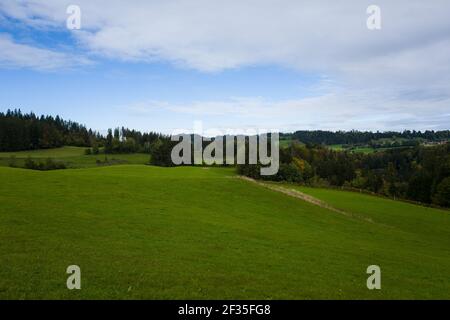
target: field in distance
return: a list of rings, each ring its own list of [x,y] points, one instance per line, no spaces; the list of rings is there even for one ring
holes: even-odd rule
[[[163,168],[140,165],[123,165],[72,170],[36,171],[0,166],[0,299],[86,299],[90,298],[141,299],[392,299],[450,299],[450,212],[354,193],[283,185],[307,193],[351,215],[345,215],[236,177],[233,170],[221,168],[199,168],[191,167]],[[66,267],[75,264],[81,267],[82,289],[69,291],[66,287]],[[380,265],[382,290],[368,290],[366,268],[370,265]]]
[[[34,160],[43,162],[50,158],[55,161],[62,162],[69,168],[80,168],[95,167],[101,165],[128,164],[145,164],[149,162],[150,155],[140,153],[128,154],[109,154],[105,156],[104,154],[90,155],[86,155],[85,152],[86,148],[69,146],[65,146],[60,148],[43,149],[27,151],[9,152],[0,152],[0,166],[10,166],[12,163],[16,166],[23,167],[25,160],[29,157]]]

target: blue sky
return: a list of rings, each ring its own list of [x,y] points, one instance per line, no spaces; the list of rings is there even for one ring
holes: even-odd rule
[[[290,131],[302,129],[359,130],[449,129],[450,117],[450,23],[444,12],[450,12],[450,4],[445,1],[436,1],[432,7],[419,1],[379,1],[383,29],[375,31],[366,29],[367,1],[347,1],[339,6],[330,2],[274,1],[229,1],[219,2],[174,0],[170,1],[77,1],[82,13],[80,30],[68,30],[65,25],[69,2],[52,0],[46,1],[4,1],[0,5],[0,110],[16,108],[41,114],[57,114],[101,131],[118,126],[169,133],[176,129],[190,129],[198,119],[208,128],[254,128]]]
[[[307,96],[309,90],[304,90],[319,81],[314,75],[308,75],[277,67],[251,67],[235,70],[229,70],[218,73],[205,73],[193,70],[180,69],[164,63],[155,63],[149,64],[136,62],[127,63],[106,60],[98,61],[94,65],[77,70],[44,72],[24,69],[3,69],[0,75],[1,86],[0,92],[2,108],[20,108],[24,111],[33,111],[40,114],[59,114],[65,118],[79,121],[100,130],[113,126],[125,125],[143,130],[171,130],[175,128],[191,128],[193,121],[197,120],[217,122],[208,115],[193,115],[155,110],[142,117],[143,113],[132,108],[142,103],[149,103],[153,101],[162,101],[180,105],[194,101],[223,101],[235,97],[253,97],[268,96],[274,99],[290,99]]]

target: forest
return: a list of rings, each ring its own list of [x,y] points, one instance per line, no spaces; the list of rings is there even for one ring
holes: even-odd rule
[[[9,110],[5,113],[0,112],[0,152],[44,149],[55,148],[65,146],[74,146],[91,148],[94,153],[98,152],[99,148],[104,148],[102,152],[110,154],[119,153],[149,152],[149,145],[159,138],[168,140],[168,138],[160,134],[152,132],[148,133],[142,133],[138,131],[121,128],[109,129],[106,136],[101,135],[100,133],[87,128],[83,125],[76,122],[63,120],[60,116],[37,116],[33,113],[25,114],[16,108],[15,110]]]
[[[240,174],[257,179],[263,179],[277,181],[284,181],[322,187],[337,187],[370,192],[394,198],[398,198],[442,206],[450,207],[450,143],[430,147],[422,146],[389,150],[369,154],[335,151],[321,145],[305,144],[307,145],[294,144],[287,148],[280,149],[280,168],[277,174],[273,176],[260,176],[259,165],[239,165],[237,170]]]
[[[302,130],[291,133],[280,134],[280,139],[288,138],[306,143],[331,145],[338,144],[367,144],[373,141],[384,139],[396,138],[412,140],[413,139],[422,139],[428,141],[433,141],[450,140],[450,130],[437,131],[429,130],[424,131],[406,130],[402,132],[389,131],[383,132],[358,131],[354,130],[350,131],[335,131],[337,132],[319,130],[311,131],[306,131]]]
[[[36,116],[34,113],[24,114],[19,110],[8,110],[4,113],[0,112],[0,151],[14,151],[55,148],[67,145],[83,147],[87,147],[96,142],[102,139],[99,133],[94,132],[75,122],[62,120],[59,116],[54,117],[50,116]]]

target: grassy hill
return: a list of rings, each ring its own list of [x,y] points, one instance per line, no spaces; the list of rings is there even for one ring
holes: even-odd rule
[[[36,161],[44,161],[48,158],[64,163],[69,168],[82,168],[95,167],[101,165],[126,164],[145,164],[149,162],[149,155],[140,153],[128,154],[110,154],[105,157],[105,154],[91,155],[85,155],[85,148],[79,147],[65,146],[60,148],[44,149],[14,152],[0,152],[0,166],[9,166],[13,161],[16,166],[23,167],[25,160],[29,157]]]
[[[232,170],[216,168],[162,168],[139,165],[125,165],[85,169],[42,172],[4,167],[0,169],[0,298],[61,298],[74,299],[87,298],[206,299],[233,298],[237,299],[390,298],[450,298],[450,237],[450,217],[448,212],[352,193],[314,189],[302,189],[335,205],[374,218],[372,223],[357,216],[349,217],[236,178]],[[69,291],[66,287],[66,267],[72,264],[80,265],[82,272],[82,290]],[[382,290],[369,291],[366,287],[366,267],[373,264],[380,265],[382,272]]]
[[[294,188],[324,201],[334,207],[356,215],[362,215],[368,217],[376,223],[385,224],[398,229],[421,237],[421,240],[428,239],[429,245],[442,246],[448,246],[450,243],[450,234],[449,221],[450,211],[424,207],[401,201],[396,201],[386,198],[372,196],[365,194],[360,194],[353,192],[335,190],[318,188],[311,188],[300,186]]]

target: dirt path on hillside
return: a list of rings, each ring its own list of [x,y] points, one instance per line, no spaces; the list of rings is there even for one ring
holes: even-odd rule
[[[256,184],[262,186],[271,190],[275,191],[297,198],[315,205],[329,210],[346,216],[364,220],[365,221],[373,223],[373,220],[369,218],[347,212],[334,207],[323,201],[310,195],[308,195],[300,191],[294,189],[290,189],[273,184],[266,183],[244,176],[239,176],[239,178]]]

